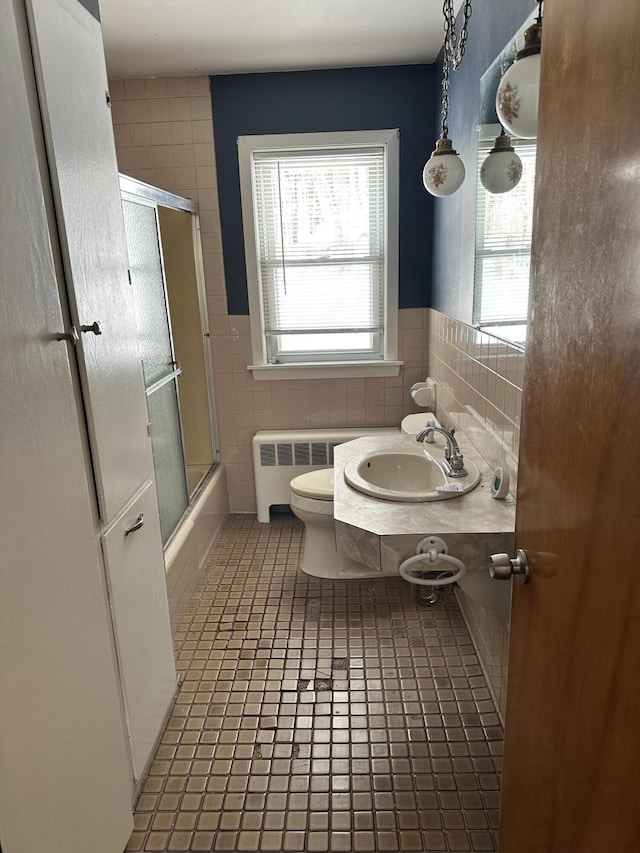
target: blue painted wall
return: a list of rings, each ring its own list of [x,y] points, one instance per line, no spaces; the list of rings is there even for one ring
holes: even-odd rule
[[[248,314],[248,305],[236,137],[244,135],[400,128],[400,219],[399,304],[401,308],[429,306],[432,262],[433,200],[422,187],[422,168],[432,149],[435,130],[437,83],[434,65],[404,66],[218,76],[211,77],[211,85],[223,249],[229,314]]]
[[[434,214],[432,307],[465,322],[471,322],[473,302],[477,133],[476,128],[479,123],[480,93],[480,78],[525,19],[538,5],[532,0],[510,0],[497,4],[492,0],[474,0],[466,51],[459,69],[451,74],[449,118],[449,136],[465,164],[467,174],[462,188],[448,199],[436,199]],[[440,80],[442,56],[437,66],[437,75]],[[439,121],[439,109],[435,120]]]

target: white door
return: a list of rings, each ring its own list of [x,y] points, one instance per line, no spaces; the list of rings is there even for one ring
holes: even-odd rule
[[[142,484],[154,475],[148,435],[144,388],[132,307],[120,195],[100,25],[77,0],[26,0],[39,94],[66,273],[72,285],[69,294],[72,321],[78,329],[88,328],[79,335],[78,354],[102,519],[108,525]],[[101,334],[95,335],[89,328],[97,321]]]
[[[0,703],[0,845],[4,853],[116,853],[123,850],[131,830],[131,775],[97,527],[96,508],[80,411],[73,384],[73,349],[55,337],[66,325],[58,288],[59,281],[52,251],[56,235],[42,187],[46,166],[40,126],[34,124],[38,109],[22,0],[0,0],[0,245]]]
[[[153,479],[153,457],[147,428],[148,416],[141,359],[128,272],[128,259],[110,112],[106,97],[107,84],[100,24],[77,0],[25,0],[59,234],[65,271],[72,323],[80,333],[77,348],[83,398],[103,528],[115,637],[130,738],[134,778],[139,779],[175,692],[176,678],[166,594],[165,571],[155,488],[145,491],[145,529],[128,539],[122,539],[122,514],[144,485]]]
[[[164,564],[157,498],[154,483],[149,483],[103,535],[102,542],[112,609],[121,680],[131,746],[134,778],[137,782],[143,774],[176,691],[177,682],[169,623],[168,603],[164,572],[157,569]]]

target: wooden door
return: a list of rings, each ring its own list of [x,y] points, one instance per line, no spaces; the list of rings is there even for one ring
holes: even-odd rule
[[[526,586],[514,584],[500,853],[631,853],[640,850],[640,810],[637,799],[640,770],[640,100],[640,4],[627,0],[549,0],[545,3],[533,262],[533,295],[525,381],[516,542],[529,556],[533,576]]]
[[[109,524],[137,490],[154,472],[149,440],[143,380],[128,277],[128,264],[112,126],[107,98],[107,83],[100,24],[77,0],[26,0],[41,107],[69,293],[72,323],[79,329],[99,322],[101,335],[86,331],[79,336],[78,353],[101,515],[105,524]]]
[[[74,389],[74,353],[68,341],[56,339],[69,320],[58,290],[63,288],[54,250],[56,235],[48,191],[48,176],[22,0],[0,0],[0,243],[0,717],[0,845],[5,853],[113,853],[124,849],[133,824],[131,809],[132,784],[103,567],[100,559],[96,507],[81,406]]]

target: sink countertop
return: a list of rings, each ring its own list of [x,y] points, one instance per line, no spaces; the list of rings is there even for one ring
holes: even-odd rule
[[[336,521],[380,536],[417,535],[432,531],[443,533],[512,533],[515,527],[515,500],[510,494],[504,501],[491,498],[490,487],[493,472],[463,433],[456,431],[455,435],[464,457],[477,465],[481,474],[480,484],[467,494],[447,500],[418,503],[411,503],[382,500],[365,495],[348,486],[344,479],[344,466],[352,459],[375,451],[392,450],[414,450],[419,447],[414,436],[402,435],[374,436],[361,438],[336,446],[334,450],[334,516]],[[434,443],[426,445],[427,451],[439,462],[443,459],[446,442],[443,436],[436,434]]]

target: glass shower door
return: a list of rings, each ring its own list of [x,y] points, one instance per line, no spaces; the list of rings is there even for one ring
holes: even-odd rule
[[[128,249],[133,298],[146,390],[163,544],[172,535],[188,507],[188,494],[177,382],[181,369],[174,356],[158,227],[156,206],[123,198],[123,210]]]

